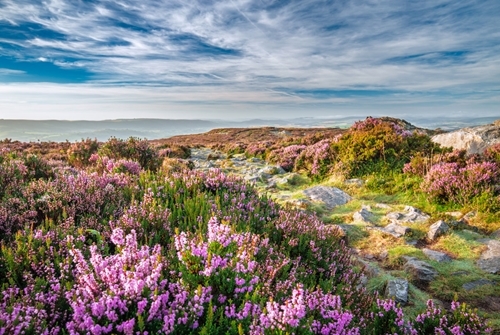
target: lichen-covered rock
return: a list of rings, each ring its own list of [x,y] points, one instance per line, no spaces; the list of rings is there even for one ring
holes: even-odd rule
[[[404,305],[408,303],[408,289],[409,285],[407,280],[398,278],[397,279],[389,280],[386,287],[385,296],[388,298],[392,298],[398,303]]]
[[[347,202],[351,200],[351,196],[339,189],[334,187],[318,186],[314,186],[303,191],[303,194],[312,200],[324,204],[328,209],[332,209],[338,206],[346,204]]]
[[[428,240],[433,241],[438,238],[438,237],[444,235],[449,229],[449,227],[444,221],[440,220],[430,226],[427,236]]]

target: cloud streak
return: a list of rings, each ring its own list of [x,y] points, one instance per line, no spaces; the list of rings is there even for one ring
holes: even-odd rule
[[[234,103],[243,104],[249,110],[267,105],[269,110],[304,110],[318,104],[324,109],[341,109],[385,108],[404,105],[411,107],[415,98],[421,104],[442,106],[443,101],[458,108],[464,104],[471,108],[475,106],[486,113],[500,113],[496,98],[500,89],[500,29],[497,21],[500,14],[500,3],[494,0],[476,1],[425,0],[416,2],[395,0],[313,1],[271,1],[249,0],[214,1],[103,0],[83,1],[51,0],[42,2],[31,0],[6,0],[0,8],[0,61],[7,60],[14,66],[0,70],[0,79],[5,83],[18,82],[25,73],[31,82],[68,82],[88,88],[143,92],[144,87],[161,100],[165,93],[174,105],[182,101],[184,108],[191,102],[194,111],[204,102],[229,109]],[[53,80],[47,70],[33,68],[40,63],[50,63],[58,69]],[[13,84],[0,86],[0,92],[10,89]],[[29,92],[31,85],[17,85]],[[371,93],[363,95],[355,93],[363,90]]]

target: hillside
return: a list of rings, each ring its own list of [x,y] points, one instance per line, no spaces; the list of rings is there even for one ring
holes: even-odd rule
[[[474,334],[500,331],[500,167],[500,147],[494,145],[477,155],[442,147],[431,141],[432,131],[418,128],[402,120],[387,118],[368,118],[347,129],[323,128],[222,128],[202,134],[149,141],[134,138],[101,142],[89,139],[73,143],[25,143],[7,140],[0,143],[0,233],[1,241],[0,266],[2,297],[0,305],[0,333],[10,333],[17,329],[34,333],[129,333],[328,334],[433,334],[439,331],[452,334]]]

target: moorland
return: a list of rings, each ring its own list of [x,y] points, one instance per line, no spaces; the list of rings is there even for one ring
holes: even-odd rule
[[[6,139],[0,143],[0,285],[0,334],[397,334],[479,334],[500,332],[500,144],[492,145],[477,154],[438,145],[430,137],[440,131],[418,128],[403,120],[388,118],[367,118],[347,128],[218,128],[203,134],[152,140],[111,138],[104,142],[89,138],[74,142],[19,142]]]

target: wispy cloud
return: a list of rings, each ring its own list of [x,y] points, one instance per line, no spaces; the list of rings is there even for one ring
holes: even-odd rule
[[[394,106],[426,104],[435,106],[463,104],[491,112],[500,112],[495,102],[500,90],[500,3],[495,0],[474,1],[426,0],[421,1],[381,0],[359,0],[346,2],[257,0],[206,1],[154,0],[105,0],[83,1],[53,0],[4,0],[0,10],[0,60],[11,65],[0,71],[0,79],[5,82],[16,82],[15,75],[4,71],[24,71],[34,81],[69,82],[83,86],[85,92],[92,87],[96,89],[142,92],[135,102],[139,104],[149,94],[156,94],[153,102],[168,96],[169,104],[192,104],[193,111],[203,103],[228,108],[237,103],[257,110],[267,104],[269,110],[338,109],[386,108],[390,103]],[[55,68],[52,81],[47,65],[43,68],[35,68],[37,63],[51,63]],[[13,87],[2,85],[0,92]],[[57,89],[64,93],[63,84]],[[14,87],[32,87],[24,84]]]

